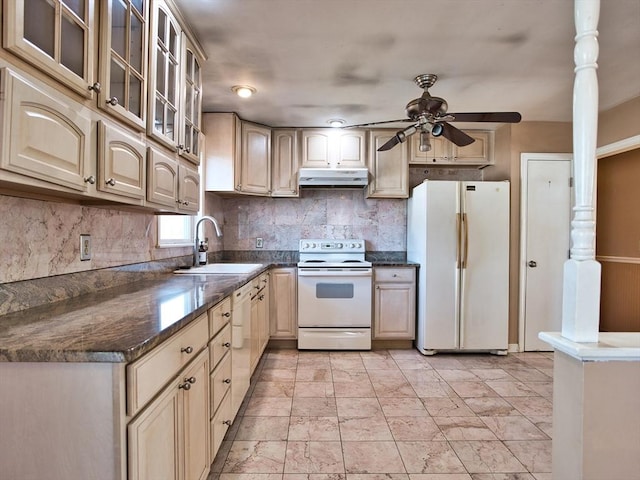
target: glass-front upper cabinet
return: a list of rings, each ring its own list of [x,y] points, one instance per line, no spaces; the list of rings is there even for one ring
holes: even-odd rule
[[[186,36],[184,36],[183,73],[183,87],[182,120],[179,149],[181,155],[193,162],[199,165],[201,128],[202,86],[201,64],[194,45]]]
[[[150,71],[154,72],[154,75],[150,75],[149,96],[149,116],[147,124],[147,133],[151,136],[174,148],[178,147],[179,107],[180,63],[181,47],[180,43],[182,34],[179,24],[165,3],[160,1],[155,4],[152,26],[151,61]]]
[[[147,105],[148,38],[149,0],[106,0],[101,5],[100,85],[98,101],[100,107],[105,109],[141,130],[146,129]]]
[[[4,0],[4,47],[21,57],[89,99],[93,96],[94,74],[94,58],[95,14],[96,0]]]

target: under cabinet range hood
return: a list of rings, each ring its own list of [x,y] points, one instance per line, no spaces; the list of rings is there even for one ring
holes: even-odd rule
[[[368,185],[368,170],[366,167],[356,168],[310,168],[306,167],[299,169],[299,185],[302,187],[361,187]]]

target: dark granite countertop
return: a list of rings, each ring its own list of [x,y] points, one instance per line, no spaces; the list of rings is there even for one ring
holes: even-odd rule
[[[269,263],[263,268],[248,275],[175,275],[171,273],[150,276],[140,273],[139,281],[97,291],[61,301],[0,316],[0,361],[27,362],[130,362],[140,357],[165,340],[241,286],[270,267]]]
[[[20,305],[28,297],[40,297],[33,307],[0,315],[0,362],[131,362],[148,352],[251,279],[270,267],[297,267],[297,252],[275,257],[265,258],[259,256],[237,255],[223,261],[263,263],[263,268],[249,275],[178,275],[146,271],[144,265],[70,275],[69,278],[54,277],[33,282],[21,282],[20,288],[6,288],[0,295],[4,302]],[[375,267],[390,267],[419,266],[397,252],[373,252],[366,255]],[[76,290],[82,293],[67,299],[63,297]],[[165,272],[167,265],[161,265]]]

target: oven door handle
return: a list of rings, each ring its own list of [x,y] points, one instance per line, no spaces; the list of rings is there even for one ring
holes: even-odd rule
[[[319,269],[298,269],[298,276],[313,277],[372,277],[372,269],[350,269],[346,268],[344,269],[323,270]]]

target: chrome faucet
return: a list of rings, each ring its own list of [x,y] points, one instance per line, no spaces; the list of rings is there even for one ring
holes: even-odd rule
[[[198,230],[200,225],[203,221],[208,220],[212,222],[214,226],[216,233],[218,237],[222,237],[222,232],[216,219],[212,216],[202,216],[197,222],[195,226],[195,236],[193,252],[193,266],[197,266],[198,253],[199,239],[198,234]]]

